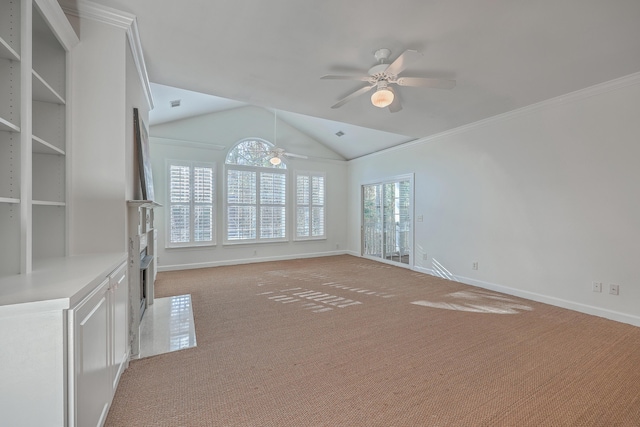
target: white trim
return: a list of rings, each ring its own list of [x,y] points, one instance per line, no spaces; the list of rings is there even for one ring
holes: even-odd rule
[[[350,254],[346,251],[327,251],[329,252],[310,253],[302,254],[288,255],[254,258],[256,257],[222,261],[216,261],[187,264],[180,264],[160,266],[158,268],[159,272],[205,268],[224,266],[247,264],[275,261],[291,260],[341,255]]]
[[[86,0],[59,0],[61,6],[65,13],[82,18],[89,19],[127,30],[135,19],[135,15],[105,6]]]
[[[143,91],[149,108],[151,111],[154,107],[153,98],[145,62],[136,18],[135,17],[131,25],[127,30],[128,39],[140,81],[143,87]]]
[[[137,19],[135,15],[95,3],[87,0],[60,0],[63,10],[68,14],[82,18],[92,20],[126,30],[129,43],[138,75],[142,84],[143,90],[149,109],[153,109],[154,107],[152,95],[138,28]]]
[[[529,114],[552,106],[565,104],[577,101],[594,96],[621,89],[630,85],[640,84],[640,71],[623,77],[572,92],[552,98],[520,108],[448,130],[432,135],[417,139],[369,154],[349,160],[352,161],[378,155],[385,155],[391,152],[403,150],[419,144],[431,142],[446,137],[459,134],[497,122]]]
[[[633,325],[640,327],[640,316],[633,315],[580,303],[575,302],[537,293],[518,289],[506,286],[478,280],[460,276],[453,276],[455,281],[472,286],[506,294],[575,311]],[[442,278],[442,276],[438,274],[432,269],[421,267],[415,267],[414,270],[423,273]]]

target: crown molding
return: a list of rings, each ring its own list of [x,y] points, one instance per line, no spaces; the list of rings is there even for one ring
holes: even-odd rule
[[[425,137],[416,139],[405,143],[350,160],[352,161],[378,155],[387,154],[394,151],[403,150],[418,144],[421,144],[433,141],[446,137],[459,134],[497,122],[509,120],[509,119],[526,115],[554,106],[559,105],[566,104],[620,89],[633,85],[640,84],[640,72],[638,72],[572,92],[552,98],[527,106],[481,120],[449,130]]]
[[[125,30],[136,68],[149,109],[154,109],[153,100],[141,42],[138,28],[137,19],[135,15],[105,6],[86,0],[60,0],[60,3],[65,13],[82,18],[92,20],[116,27]]]
[[[144,59],[142,46],[137,23],[137,19],[134,19],[131,25],[127,30],[127,34],[134,61],[141,83],[143,86],[143,91],[149,107],[149,109],[153,109],[154,107],[150,84]]]

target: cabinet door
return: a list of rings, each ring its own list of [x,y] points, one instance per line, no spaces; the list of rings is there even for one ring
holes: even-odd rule
[[[111,376],[112,392],[114,394],[122,371],[126,368],[129,356],[128,347],[128,282],[126,278],[126,263],[124,263],[110,276],[111,288],[111,295],[112,300],[111,307],[112,321],[110,322],[112,327],[112,361]]]
[[[105,279],[100,286],[73,310],[74,320],[75,358],[75,389],[73,395],[74,401],[75,422],[71,425],[78,427],[85,427],[101,426],[106,416],[111,398],[109,354],[109,280]]]

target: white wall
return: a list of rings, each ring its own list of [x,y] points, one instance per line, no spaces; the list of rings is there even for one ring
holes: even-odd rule
[[[148,126],[149,108],[131,49],[130,44],[126,41],[126,80],[127,84],[126,89],[126,107],[124,110],[125,133],[124,137],[125,145],[125,200],[142,200],[142,193],[138,167],[137,148],[134,141],[133,109],[137,108],[142,121]],[[122,206],[124,216],[127,215],[127,206]]]
[[[69,174],[69,255],[106,252],[125,252],[127,248],[126,238],[127,198],[135,198],[137,180],[134,158],[132,106],[138,106],[146,119],[148,110],[128,43],[126,29],[89,19],[73,17],[72,20],[82,42],[70,53],[70,65],[72,77],[71,102],[71,140]]]
[[[335,153],[280,120],[277,125],[278,145],[294,153],[328,159],[297,159],[285,160],[290,172],[289,188],[292,189],[293,170],[327,172],[327,240],[279,243],[266,243],[246,245],[224,245],[223,215],[224,179],[224,161],[229,150],[239,141],[245,138],[256,137],[274,142],[274,114],[258,107],[245,107],[150,127],[151,158],[156,200],[165,207],[155,210],[156,225],[159,230],[158,244],[159,271],[167,270],[204,267],[240,263],[336,254],[343,253],[346,243],[346,194],[347,164]],[[165,249],[166,220],[166,159],[191,160],[215,163],[217,169],[216,182],[217,201],[216,224],[217,246],[204,248],[179,248]],[[207,148],[212,144],[226,147],[222,149]],[[197,142],[203,144],[180,143],[174,140]],[[293,208],[288,212],[289,218],[293,218]]]
[[[640,326],[640,277],[637,266],[640,259],[640,119],[640,76],[634,75],[425,140],[349,162],[348,246],[353,253],[360,254],[360,187],[362,183],[394,175],[415,173],[415,216],[424,215],[424,222],[415,222],[416,269],[435,274],[434,262],[440,263],[459,281],[622,321]],[[608,284],[620,284],[620,296],[609,295]],[[603,282],[603,293],[592,293],[592,281]],[[472,270],[473,261],[479,262],[479,270]]]

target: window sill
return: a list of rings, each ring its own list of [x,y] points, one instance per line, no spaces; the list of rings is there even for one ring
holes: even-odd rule
[[[271,240],[255,240],[247,241],[249,240],[237,241],[227,241],[223,242],[223,246],[238,246],[253,245],[276,244],[288,243],[291,241],[287,239],[275,239]]]
[[[191,249],[212,248],[217,246],[216,242],[211,244],[191,245],[171,246],[165,246],[164,249],[166,250],[187,249]]]
[[[296,242],[300,242],[319,241],[326,241],[327,239],[326,235],[322,237],[313,237],[297,238],[292,241]]]

